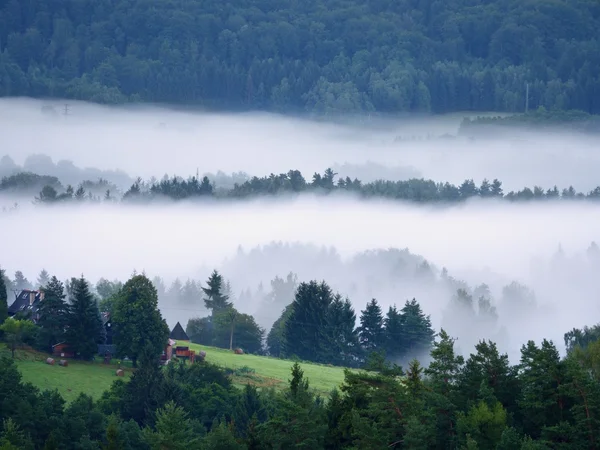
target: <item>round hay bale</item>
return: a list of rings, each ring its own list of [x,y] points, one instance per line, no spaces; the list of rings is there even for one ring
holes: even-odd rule
[[[123,377],[124,375],[124,371],[122,369],[118,369],[116,372],[116,376]]]
[[[68,361],[66,360],[60,360],[59,363],[59,365],[63,367],[67,367],[68,365]]]
[[[54,365],[55,364],[55,360],[52,358],[47,358],[46,361],[46,363],[50,365]]]
[[[239,348],[237,348],[234,350],[235,354],[242,355],[244,354],[243,350]]]
[[[206,352],[204,351],[200,351],[199,356],[204,359],[206,356]]]

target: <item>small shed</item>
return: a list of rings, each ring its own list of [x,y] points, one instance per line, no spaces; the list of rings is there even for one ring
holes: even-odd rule
[[[169,338],[178,341],[185,341],[189,342],[190,340],[188,336],[179,322],[177,322],[177,323],[171,332]]]
[[[64,358],[73,358],[75,355],[73,350],[69,347],[67,343],[63,342],[62,342],[52,346],[52,354],[57,357]]]

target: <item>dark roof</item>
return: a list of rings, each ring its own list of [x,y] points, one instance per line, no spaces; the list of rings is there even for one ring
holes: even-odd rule
[[[189,338],[182,327],[178,321],[177,323],[173,329],[170,334],[170,339],[179,340],[184,340],[188,341],[190,339]]]
[[[11,316],[16,314],[19,312],[24,312],[28,311],[35,312],[39,307],[40,302],[43,298],[43,294],[39,291],[27,290],[22,290],[8,309],[8,312]],[[33,302],[31,302],[31,295],[33,295]]]

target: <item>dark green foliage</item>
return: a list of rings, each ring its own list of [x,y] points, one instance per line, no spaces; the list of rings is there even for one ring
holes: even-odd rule
[[[357,179],[341,178],[325,190],[321,185],[327,178],[326,174],[332,169],[326,169],[324,175],[316,174],[316,182],[308,183],[299,171],[294,170],[276,175],[257,177],[236,184],[230,189],[223,188],[209,193],[200,193],[192,188],[193,183],[178,176],[172,182],[172,187],[167,189],[160,183],[150,180],[144,183],[139,178],[124,195],[121,200],[128,201],[133,197],[142,202],[148,203],[155,199],[159,200],[167,197],[173,200],[189,199],[201,195],[219,199],[236,198],[244,198],[308,192],[324,195],[334,192],[350,193],[365,198],[386,198],[391,200],[408,201],[420,203],[439,202],[462,202],[474,197],[503,199],[511,202],[536,201],[552,199],[597,201],[600,197],[600,185],[589,192],[578,192],[571,186],[560,191],[555,187],[544,191],[541,187],[525,188],[504,194],[501,181],[484,179],[479,187],[474,184],[473,180],[466,180],[458,186],[447,182],[437,182],[431,179],[415,178],[397,181],[381,180],[365,183]],[[199,298],[198,285],[189,280],[183,286],[180,280],[175,280],[168,296],[193,304]],[[279,278],[277,292],[273,291],[265,300],[269,305],[276,301],[288,302],[290,289],[295,285],[295,280],[289,274],[285,281]],[[27,193],[27,184],[16,184],[11,190]],[[71,199],[72,195],[58,193],[54,189],[54,193],[61,201]],[[426,264],[418,268],[422,276],[431,275]],[[0,191],[4,190],[0,182]],[[223,286],[222,294],[226,293]]]
[[[82,277],[79,279],[72,279],[70,286],[70,305],[68,305],[67,324],[67,329],[65,335],[65,340],[78,358],[89,360],[97,353],[97,345],[104,342],[105,332],[96,301],[89,288],[88,282]]]
[[[24,3],[14,0],[0,3],[1,29],[0,91],[6,96],[66,97],[111,104],[132,101],[190,104],[222,109],[266,109],[278,111],[304,111],[329,116],[352,113],[368,113],[476,111],[524,111],[526,86],[529,82],[529,106],[598,112],[599,68],[597,34],[600,24],[596,3],[579,0],[564,2],[487,2],[474,4],[464,1],[434,5],[428,2],[378,2],[370,4],[354,1],[332,6],[321,2],[279,4],[275,10],[270,2],[237,2],[235,8],[222,10],[222,3],[174,0],[166,2],[117,1],[106,7],[92,7],[86,3],[50,3],[37,0]]]
[[[326,322],[324,325],[324,338],[321,342],[320,354],[323,362],[327,362],[336,365],[353,367],[358,365],[360,360],[361,350],[359,342],[359,331],[355,328],[356,320],[356,314],[349,300],[348,299],[342,300],[339,294],[334,297],[326,313]]]
[[[121,389],[117,386],[117,395],[121,401],[121,411],[119,411],[125,420],[133,420],[142,425],[152,422],[152,413],[165,405],[168,399],[167,383],[161,371],[158,359],[155,352],[155,347],[149,342],[142,350],[139,356],[139,367],[135,372],[128,383]]]
[[[4,270],[0,269],[0,325],[5,321],[8,316],[8,292],[5,280],[5,274]]]
[[[113,308],[112,323],[114,336],[113,341],[117,348],[117,353],[123,356],[127,356],[136,364],[142,350],[151,345],[154,357],[158,359],[167,343],[169,333],[169,329],[158,308],[158,299],[156,289],[150,280],[144,275],[136,275],[125,283],[116,300]]]
[[[303,360],[324,362],[322,350],[328,341],[325,338],[328,311],[334,297],[330,287],[324,282],[312,281],[308,283],[301,283],[297,289],[290,316],[285,322],[285,330],[284,334],[285,340],[284,351],[285,355],[290,356],[294,355]]]
[[[600,324],[597,324],[591,327],[586,326],[582,329],[575,328],[564,334],[564,341],[568,353],[572,353],[575,348],[578,347],[584,349],[591,343],[600,340]]]
[[[213,324],[210,317],[205,317],[203,318],[191,318],[188,322],[186,328],[186,333],[192,342],[204,345],[212,345],[213,339]]]
[[[234,308],[228,308],[217,313],[213,316],[214,325],[212,341],[212,345],[222,348],[240,348],[249,353],[260,353],[262,349],[262,342],[264,334],[264,330],[257,324],[251,315],[238,313]]]
[[[359,333],[360,343],[367,354],[376,351],[382,348],[385,342],[385,337],[383,325],[383,317],[381,309],[379,305],[375,299],[372,299],[367,305],[365,310],[361,311]]]
[[[407,301],[401,311],[401,330],[400,340],[404,348],[403,356],[410,358],[421,357],[429,352],[434,341],[435,333],[431,324],[430,316],[425,315],[417,301],[415,299]]]
[[[285,324],[292,312],[292,303],[291,305],[286,306],[281,315],[273,324],[272,327],[267,336],[266,342],[268,354],[275,357],[282,357],[283,353],[285,334]]]
[[[41,302],[38,310],[39,318],[37,323],[39,327],[37,339],[37,346],[42,350],[48,352],[52,352],[52,346],[63,341],[68,317],[68,307],[65,301],[64,285],[54,275],[45,285],[43,289],[44,294],[44,298]]]
[[[210,310],[214,314],[233,305],[228,301],[229,297],[224,294],[224,285],[222,276],[215,269],[207,281],[207,288],[202,287],[202,291],[204,292],[205,296],[204,300],[206,308]]]
[[[153,450],[161,450],[167,448],[171,450],[199,450],[201,448],[199,436],[196,436],[194,423],[190,420],[186,411],[171,401],[165,404],[164,408],[156,410],[155,431],[145,428],[145,439]]]

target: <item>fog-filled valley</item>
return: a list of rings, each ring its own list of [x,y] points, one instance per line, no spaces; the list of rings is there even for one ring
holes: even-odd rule
[[[358,121],[350,118],[344,123],[334,123],[263,113],[220,114],[201,112],[186,112],[152,106],[108,107],[73,101],[18,99],[0,98],[0,129],[3,156],[9,156],[11,161],[0,162],[0,175],[5,175],[17,167],[37,173],[42,169],[68,183],[74,184],[101,176],[125,190],[136,177],[161,179],[165,174],[185,177],[196,174],[236,174],[235,180],[222,178],[216,182],[226,186],[249,177],[298,170],[308,175],[330,167],[341,177],[356,177],[363,181],[417,178],[422,177],[440,182],[460,183],[464,180],[501,179],[506,191],[536,186],[565,188],[571,185],[581,191],[589,191],[598,185],[595,175],[600,168],[600,157],[594,152],[598,140],[582,134],[518,131],[474,138],[457,133],[463,117],[485,116],[485,114],[454,113],[444,116],[401,116]]]
[[[598,278],[598,228],[600,210],[595,202],[552,200],[509,203],[496,199],[475,198],[453,204],[418,204],[337,193],[323,196],[308,192],[293,197],[167,202],[146,205],[108,202],[46,205],[33,204],[33,195],[6,190],[1,196],[4,207],[18,202],[18,208],[1,214],[2,254],[11,256],[1,262],[9,277],[19,269],[32,281],[43,268],[63,279],[82,275],[94,283],[101,278],[124,281],[135,271],[159,278],[158,289],[161,310],[170,326],[206,314],[199,288],[215,268],[229,281],[235,308],[252,315],[267,332],[293,298],[293,288],[285,294],[272,296],[271,280],[293,274],[298,282],[325,280],[360,312],[368,301],[375,297],[384,309],[416,298],[436,329],[442,327],[458,339],[456,348],[467,354],[479,339],[492,339],[516,362],[520,347],[529,339],[551,338],[562,349],[564,332],[588,324],[597,313]],[[371,125],[343,125],[268,115],[222,115],[173,111],[163,108],[115,109],[70,101],[66,115],[56,100],[54,114],[40,112],[48,102],[19,99],[0,100],[0,132],[3,137],[1,176],[24,172],[56,176],[64,185],[102,178],[123,194],[138,176],[159,180],[164,174],[182,176],[207,174],[215,187],[229,189],[255,176],[297,169],[309,174],[331,166],[338,177],[360,178],[363,182],[427,177],[439,182],[501,178],[505,190],[540,185],[545,188],[574,186],[584,192],[596,188],[600,158],[593,151],[599,141],[583,135],[516,132],[476,139],[458,135],[460,117],[385,120]],[[490,301],[491,310],[479,305],[480,297]]]

